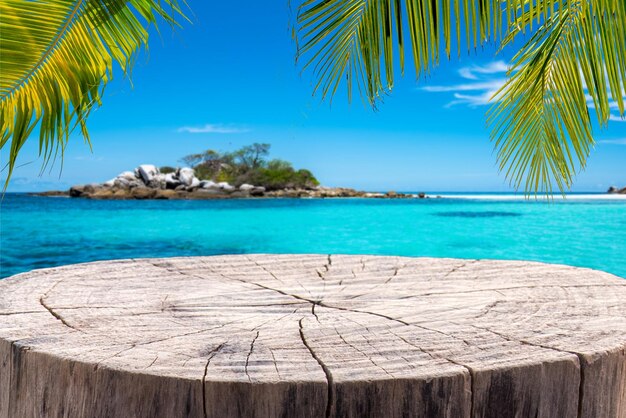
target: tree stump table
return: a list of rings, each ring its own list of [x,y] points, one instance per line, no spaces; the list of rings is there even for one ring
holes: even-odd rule
[[[0,281],[0,417],[373,417],[626,417],[626,280],[588,269],[528,262],[332,255],[239,255],[229,256],[108,261],[37,270]]]

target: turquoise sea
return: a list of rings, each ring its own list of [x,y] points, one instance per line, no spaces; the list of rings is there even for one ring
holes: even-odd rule
[[[357,199],[270,199],[210,201],[107,201],[29,196],[24,194],[6,194],[1,204],[0,278],[33,269],[105,259],[251,253],[331,253],[531,260],[596,268],[626,278],[626,200],[605,200],[601,195],[546,202],[516,200],[496,195],[477,195],[458,198],[395,200]]]

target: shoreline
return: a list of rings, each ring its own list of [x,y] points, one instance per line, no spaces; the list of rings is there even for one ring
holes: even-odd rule
[[[112,198],[100,197],[95,198],[86,196],[81,198],[96,200],[209,200],[232,199],[279,199],[283,198],[304,199],[335,199],[358,198],[399,199],[419,199],[419,194],[412,192],[399,192],[391,195],[379,192],[355,192],[355,195],[318,196],[302,195],[296,196],[297,192],[286,192],[287,195],[279,196],[275,195],[261,196],[234,196],[228,195],[218,196],[188,195],[192,192],[181,193],[176,196],[169,197],[137,198],[132,196]],[[434,194],[424,193],[424,198],[428,199],[463,200],[492,201],[548,201],[544,195],[527,197],[523,195],[503,192],[478,192],[474,193],[439,192]],[[584,192],[578,193],[566,194],[564,198],[561,194],[554,195],[551,200],[560,202],[569,201],[609,201],[626,202],[626,195],[605,193]],[[12,194],[25,194],[31,196],[67,198],[71,197],[69,191],[55,191],[29,192],[8,192]]]
[[[84,186],[75,186],[66,192],[57,190],[25,193],[32,196],[71,198],[78,198],[94,200],[219,200],[242,199],[271,199],[292,198],[299,199],[354,198],[377,199],[418,199],[441,198],[441,196],[429,196],[424,193],[403,193],[392,191],[384,193],[359,191],[347,188],[333,188],[321,187],[313,189],[285,189],[252,193],[248,190],[208,190],[200,188],[189,190],[183,190],[155,189],[144,187],[125,189],[111,187],[107,188],[100,185],[88,185]]]

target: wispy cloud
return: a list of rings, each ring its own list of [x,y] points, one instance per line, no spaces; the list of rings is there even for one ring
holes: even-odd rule
[[[450,107],[458,105],[466,105],[470,107],[475,107],[487,105],[498,90],[503,86],[507,79],[502,76],[509,69],[504,61],[497,61],[481,66],[462,67],[458,72],[460,77],[468,81],[462,83],[447,85],[424,86],[420,89],[424,91],[438,93],[449,92],[453,93],[453,100],[448,103],[445,107]],[[475,92],[478,94],[467,94],[462,92]]]
[[[626,145],[626,138],[622,138],[620,139],[612,139],[600,140],[596,142],[599,144],[603,144],[622,145]]]
[[[479,79],[480,75],[489,74],[494,74],[507,72],[508,68],[507,64],[503,61],[494,61],[496,62],[489,63],[483,66],[479,66],[463,67],[458,71],[460,76],[466,79],[475,80]]]
[[[230,134],[245,133],[250,131],[250,129],[236,126],[219,124],[206,124],[202,126],[185,126],[178,129],[178,132],[183,132],[195,134],[204,134],[208,133],[221,134]]]
[[[501,87],[505,81],[505,79],[498,79],[494,80],[486,81],[481,81],[473,83],[466,83],[453,85],[443,86],[426,86],[421,89],[429,92],[447,92],[470,91],[477,91],[497,89]]]
[[[611,114],[609,118],[610,121],[621,122],[626,122],[626,118],[623,118],[618,115],[612,114]]]

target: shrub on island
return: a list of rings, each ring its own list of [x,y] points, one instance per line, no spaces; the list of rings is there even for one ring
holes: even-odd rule
[[[255,143],[232,152],[221,152],[213,150],[207,150],[201,153],[188,155],[181,160],[192,168],[199,179],[220,182],[227,182],[238,187],[244,184],[254,184],[270,190],[291,189],[314,189],[320,183],[308,169],[294,169],[291,163],[280,159],[274,159],[268,160],[270,144]]]
[[[160,173],[163,174],[168,174],[175,173],[177,170],[177,168],[169,166],[163,166],[159,168]]]

